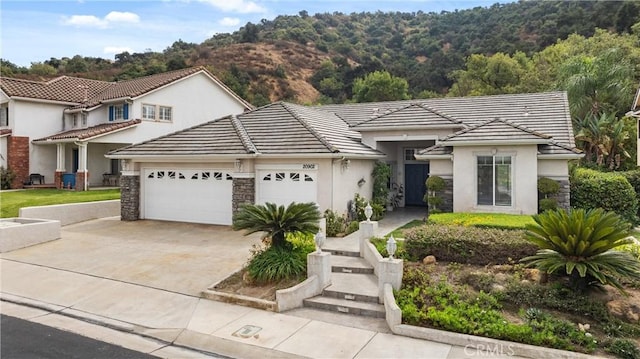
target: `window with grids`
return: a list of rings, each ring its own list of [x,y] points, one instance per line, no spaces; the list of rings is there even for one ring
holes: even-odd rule
[[[5,105],[0,105],[0,126],[5,127],[9,125],[8,106],[7,104],[3,104]]]
[[[114,106],[114,119],[117,120],[123,120],[124,118],[124,106],[122,105],[116,105],[118,106]]]
[[[159,106],[159,118],[157,118],[161,121],[171,121],[172,119],[172,108],[170,107],[163,106]]]
[[[155,105],[151,105],[143,104],[142,107],[142,119],[149,120],[155,120],[156,118],[156,107]]]
[[[512,156],[477,156],[477,201],[478,205],[502,206],[511,206],[512,202]]]

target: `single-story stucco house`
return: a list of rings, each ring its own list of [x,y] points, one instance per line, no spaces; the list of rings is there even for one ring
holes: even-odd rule
[[[583,156],[575,146],[566,92],[431,99],[309,107],[283,102],[274,103],[242,114],[228,116],[151,140],[112,151],[106,156],[122,161],[122,220],[153,219],[230,225],[233,214],[241,203],[265,203],[316,202],[321,210],[332,209],[343,214],[356,193],[368,198],[372,191],[371,173],[376,161],[384,161],[392,167],[391,188],[404,187],[404,192],[400,206],[424,206],[425,179],[435,174],[446,180],[445,208],[457,212],[497,212],[532,215],[538,208],[537,180],[544,176],[561,182],[560,204],[568,207],[569,195],[568,161]]]

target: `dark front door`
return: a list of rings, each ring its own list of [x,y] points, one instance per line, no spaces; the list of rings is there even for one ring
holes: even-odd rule
[[[428,176],[429,170],[429,164],[405,164],[405,206],[426,206],[426,204],[423,200],[426,190],[426,186],[425,182]]]
[[[76,173],[78,171],[79,165],[79,150],[77,149],[73,149],[72,152],[72,173]]]

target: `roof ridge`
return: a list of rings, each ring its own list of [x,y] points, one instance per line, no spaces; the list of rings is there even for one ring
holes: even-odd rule
[[[424,102],[418,102],[417,105],[418,106],[427,110],[437,115],[447,119],[457,124],[464,124],[462,121],[452,116],[440,111]]]
[[[525,126],[520,124],[515,123],[511,121],[497,117],[486,121],[466,128],[443,138],[441,141],[446,141],[450,139],[470,132],[495,122],[500,122],[519,130],[533,135],[545,139],[552,139],[552,136],[540,133]]]
[[[231,123],[235,130],[242,144],[247,151],[251,153],[258,154],[259,152],[255,145],[252,141],[240,119],[234,114],[229,116],[231,121]]]
[[[301,118],[300,114],[291,107],[294,106],[298,106],[292,104],[280,101],[280,104],[297,120],[315,137],[330,151],[334,153],[340,151],[332,144],[321,134],[316,130],[313,126],[309,125],[305,119]]]

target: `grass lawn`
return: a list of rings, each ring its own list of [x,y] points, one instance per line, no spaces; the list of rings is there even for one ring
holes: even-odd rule
[[[76,191],[49,189],[32,189],[28,190],[4,192],[0,192],[0,218],[17,217],[20,208],[26,207],[83,202],[101,201],[106,200],[120,199],[120,190],[116,189],[85,191]]]
[[[535,223],[531,215],[515,215],[495,213],[441,213],[429,215],[429,221],[432,223],[450,225],[472,226],[486,228],[513,229],[525,229],[526,224],[535,224]]]

